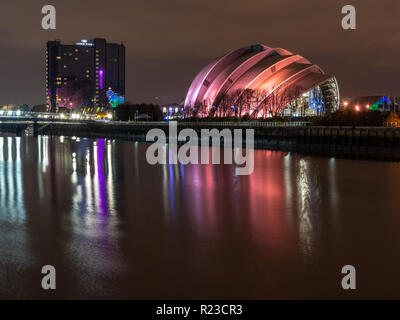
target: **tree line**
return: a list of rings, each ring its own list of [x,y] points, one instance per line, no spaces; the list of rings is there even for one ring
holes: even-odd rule
[[[193,108],[185,108],[184,113],[184,118],[197,117],[242,117],[246,116],[251,119],[273,117],[278,116],[285,107],[289,107],[291,114],[295,112],[297,108],[296,104],[292,103],[300,95],[300,88],[296,86],[290,86],[288,87],[281,87],[273,88],[272,91],[247,89],[243,90],[236,90],[229,94],[224,94],[216,99],[213,106],[209,100],[196,102]]]

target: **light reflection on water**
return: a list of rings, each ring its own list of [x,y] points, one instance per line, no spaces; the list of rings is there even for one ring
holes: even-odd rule
[[[194,298],[198,297],[239,298],[341,297],[343,293],[337,283],[341,266],[350,263],[362,266],[361,274],[373,284],[357,291],[358,296],[398,296],[397,292],[380,285],[378,274],[375,278],[375,268],[382,267],[379,262],[390,257],[391,264],[384,267],[386,274],[395,274],[399,264],[398,260],[400,221],[398,213],[400,166],[394,163],[306,157],[294,154],[261,150],[254,152],[255,170],[251,176],[235,176],[234,165],[193,165],[171,164],[151,166],[145,160],[146,143],[40,136],[34,137],[0,137],[0,282],[7,284],[0,289],[0,297],[163,298]],[[59,280],[57,294],[39,291],[36,283],[44,264],[55,264]]]
[[[2,216],[9,221],[15,223],[23,223],[25,220],[25,211],[24,198],[22,173],[21,150],[21,138],[19,137],[14,138],[10,137],[0,137],[0,204]]]

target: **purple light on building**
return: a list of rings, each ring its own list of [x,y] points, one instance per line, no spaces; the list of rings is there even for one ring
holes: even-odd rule
[[[103,69],[101,69],[99,70],[99,74],[100,90],[104,89],[103,88],[103,77],[104,73]]]

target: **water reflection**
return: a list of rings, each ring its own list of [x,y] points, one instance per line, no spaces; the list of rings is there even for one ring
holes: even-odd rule
[[[318,211],[319,207],[315,207],[318,203],[319,199],[317,197],[319,196],[318,187],[314,185],[312,180],[313,174],[310,169],[310,165],[307,161],[300,159],[298,164],[297,183],[297,191],[299,207],[298,206],[299,222],[299,231],[300,241],[303,251],[307,255],[312,255],[314,231],[313,218],[313,210]]]
[[[112,140],[38,136],[34,137],[0,137],[0,282],[8,284],[0,292],[1,297],[19,297],[21,287],[31,288],[27,295],[34,298],[46,294],[37,291],[37,274],[43,264],[55,264],[62,278],[57,297],[120,297],[124,298],[143,297],[288,297],[287,292],[306,292],[306,281],[312,281],[314,289],[322,285],[313,275],[315,265],[323,276],[330,277],[330,269],[321,267],[330,264],[335,269],[338,264],[350,260],[363,266],[364,270],[374,270],[373,260],[362,257],[387,254],[391,256],[399,250],[400,219],[398,213],[399,199],[397,195],[400,166],[392,163],[359,162],[354,160],[315,158],[279,152],[259,150],[254,153],[255,169],[251,176],[235,176],[235,165],[193,165],[171,164],[150,166],[145,159],[147,144]],[[370,251],[366,254],[366,248],[385,248],[384,252]],[[395,259],[389,272],[400,266],[400,262]],[[366,194],[374,200],[363,204]],[[236,289],[232,289],[231,281],[234,277]],[[362,213],[362,224],[356,216]]]
[[[24,188],[21,155],[21,137],[0,137],[0,210],[3,217],[8,221],[18,223],[22,223],[25,221],[26,213],[24,198]]]

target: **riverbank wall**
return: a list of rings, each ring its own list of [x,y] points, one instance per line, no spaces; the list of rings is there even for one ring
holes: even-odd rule
[[[200,138],[201,129],[243,129],[243,138],[245,129],[254,129],[254,147],[258,149],[265,149],[328,156],[367,158],[371,159],[400,160],[400,128],[376,127],[331,127],[299,126],[279,126],[257,125],[242,123],[238,124],[220,123],[205,124],[197,123],[178,123],[178,133],[183,129],[190,128],[196,131]],[[0,123],[0,132],[18,135],[22,135],[30,127],[34,127],[35,134],[45,135],[68,136],[95,138],[106,138],[133,141],[146,141],[146,136],[149,130],[156,128],[162,129],[168,137],[169,126],[167,122],[150,123],[96,122],[91,123],[83,122],[75,122],[65,123],[57,122],[51,123],[37,122],[36,124],[28,123]]]

